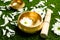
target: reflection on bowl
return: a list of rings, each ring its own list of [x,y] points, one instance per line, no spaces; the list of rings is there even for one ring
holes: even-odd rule
[[[39,16],[39,14],[35,12],[34,12],[29,11],[25,12],[19,15],[17,23],[18,23],[18,25],[19,29],[20,29],[25,32],[30,33],[35,33],[37,31],[41,30],[42,26],[43,19],[42,18],[40,14]],[[27,20],[27,21],[26,22],[26,20]],[[25,24],[24,25],[24,23],[25,23]]]

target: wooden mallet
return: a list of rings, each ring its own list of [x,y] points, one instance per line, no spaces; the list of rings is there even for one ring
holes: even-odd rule
[[[51,18],[51,13],[53,13],[53,11],[52,10],[47,8],[47,12],[44,20],[42,29],[40,35],[42,38],[46,38],[48,35],[49,26]]]

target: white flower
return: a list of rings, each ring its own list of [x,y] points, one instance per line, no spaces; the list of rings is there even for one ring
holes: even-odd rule
[[[33,11],[39,14],[39,16],[40,14],[42,18],[44,18],[46,13],[45,14],[45,9],[43,12],[43,8],[34,8],[30,11]],[[44,6],[44,8],[45,8],[45,7]]]
[[[55,5],[53,4],[51,4],[51,7],[55,8]]]
[[[12,21],[12,17],[11,19],[8,15],[7,18],[9,21]]]
[[[6,29],[10,32],[15,32],[15,31],[11,29],[7,26],[6,25]]]
[[[1,26],[6,26],[9,22],[9,21],[7,17],[3,17],[4,19],[4,24],[0,25]],[[3,16],[5,16],[4,14]]]
[[[6,37],[7,35],[7,37],[14,36],[15,35],[15,31],[11,29],[7,26],[6,25],[6,30],[8,30]]]
[[[24,8],[19,9],[17,10],[20,11],[22,13],[24,10]]]
[[[34,0],[29,0],[29,2],[32,2]]]
[[[23,8],[25,9],[26,12],[28,8],[27,7]]]
[[[14,12],[11,14],[10,15],[12,18],[13,20],[15,16],[19,14],[16,12]]]
[[[48,0],[45,0],[46,3]]]
[[[0,6],[0,10],[6,10],[5,7],[6,6]]]
[[[5,19],[5,13],[2,17],[2,19]]]
[[[45,4],[45,1],[40,1],[36,6],[36,7],[41,6],[45,6],[44,2]]]
[[[17,21],[14,21],[10,22],[11,25],[13,25],[17,26]]]
[[[15,33],[8,32],[7,35],[7,37],[10,37],[15,35]]]
[[[10,6],[12,5],[6,5],[6,9],[10,10]]]
[[[0,11],[0,18],[2,14],[2,11]]]
[[[4,36],[6,34],[6,30],[4,29],[2,29],[3,33]]]
[[[21,22],[19,23],[23,24],[23,25],[28,27],[32,25],[32,20],[26,17],[25,17],[19,21]]]
[[[5,3],[10,1],[12,0],[0,0],[3,1]]]
[[[58,22],[56,22],[53,26],[53,28],[52,29],[55,34],[60,35],[60,23]]]
[[[2,29],[3,33],[3,37],[5,34],[5,36],[10,37],[15,35],[15,31],[11,29],[10,29],[7,25],[5,29]],[[7,30],[8,30],[8,31],[7,32]]]
[[[13,19],[8,16],[3,15],[2,18],[3,20],[4,18],[4,24],[0,25],[1,26],[5,26],[10,22],[8,21],[13,21],[11,20]]]
[[[60,11],[58,11],[59,16],[60,15]]]
[[[60,21],[60,19],[56,18],[55,18],[59,23]]]

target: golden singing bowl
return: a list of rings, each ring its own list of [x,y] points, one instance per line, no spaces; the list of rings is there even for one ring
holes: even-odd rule
[[[24,7],[25,6],[25,2],[24,4],[23,0],[12,0],[10,4],[10,7],[14,9],[18,10]]]
[[[18,25],[19,29],[20,29],[25,32],[28,33],[34,33],[42,29],[42,24],[43,20],[41,16],[40,14],[39,16],[39,14],[35,12],[28,11],[26,12],[25,12],[19,15],[17,23],[18,23]],[[33,23],[32,26],[27,27],[21,24],[20,21],[23,17],[24,19],[24,17],[28,17],[28,18],[32,19]]]

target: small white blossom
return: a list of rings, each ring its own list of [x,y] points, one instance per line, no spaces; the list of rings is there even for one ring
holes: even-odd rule
[[[52,30],[55,34],[60,35],[60,23],[58,22],[56,22],[53,26]]]
[[[20,11],[22,13],[24,10],[24,8],[19,9],[17,10]]]
[[[60,15],[60,11],[58,11],[59,16]]]
[[[14,17],[11,13],[10,15],[12,18],[13,20],[14,18]]]
[[[11,29],[7,26],[6,25],[6,29],[10,32],[15,32],[15,31]]]
[[[28,8],[27,7],[23,8],[25,9],[26,12]]]
[[[16,12],[13,12],[12,15],[15,16],[19,13]]]
[[[3,33],[4,36],[6,34],[6,30],[2,29]]]
[[[5,13],[2,17],[3,20],[5,17]]]
[[[11,13],[10,15],[12,18],[13,20],[15,16],[19,14],[16,12]]]
[[[28,27],[32,25],[32,20],[26,17],[24,17],[24,18],[20,20],[20,23],[23,25]]]
[[[14,36],[15,35],[15,31],[11,29],[7,26],[6,25],[6,29],[2,29],[3,33],[3,37],[5,34],[7,37]],[[7,32],[7,30],[8,30],[8,31]]]
[[[9,21],[12,21],[12,17],[11,19],[8,15],[7,18]]]
[[[2,26],[6,26],[9,22],[8,18],[6,17],[4,17],[4,24],[0,25]]]
[[[16,27],[17,25],[17,21],[13,21],[15,25]]]
[[[5,26],[10,22],[8,21],[12,21],[12,19],[11,18],[7,16],[6,18],[4,14],[2,18],[4,19],[4,24],[0,25],[1,26]]]
[[[43,12],[43,8],[34,8],[30,11],[33,11],[39,14],[39,16],[40,14],[42,18],[44,18],[46,13],[45,14],[45,9]]]
[[[34,0],[29,0],[29,2],[32,2]]]
[[[47,6],[45,6],[41,9],[43,10],[47,8]]]
[[[9,23],[16,26],[17,26],[17,21],[13,21],[11,22]]]
[[[56,18],[55,18],[59,23],[60,21],[60,19]]]
[[[48,0],[45,0],[46,3]]]
[[[34,8],[32,5],[30,8]]]
[[[14,36],[15,35],[15,31],[11,29],[7,26],[6,25],[6,30],[8,30],[7,37]]]
[[[10,6],[12,5],[6,5],[6,7],[9,11],[10,10]]]
[[[10,1],[12,0],[0,0],[3,1],[5,3]]]
[[[10,24],[14,25],[14,22],[10,22]]]
[[[45,4],[45,1],[40,1],[36,6],[36,7],[41,6],[45,6],[44,2]]]
[[[7,37],[10,37],[10,32],[8,32],[7,35]]]
[[[6,10],[5,7],[6,6],[0,6],[0,10]]]
[[[51,7],[55,8],[55,5],[53,4],[51,4]]]
[[[8,32],[7,35],[7,37],[14,36],[16,34],[14,33]]]
[[[2,14],[2,11],[0,11],[0,18]]]

